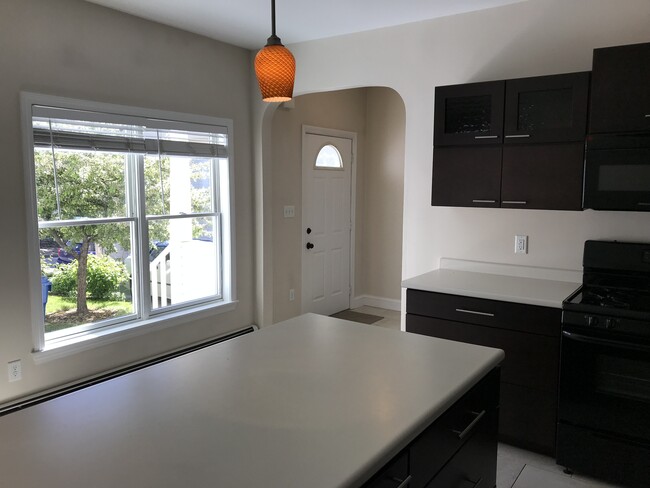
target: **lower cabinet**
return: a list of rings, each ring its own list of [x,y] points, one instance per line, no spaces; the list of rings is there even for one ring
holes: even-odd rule
[[[491,372],[444,413],[371,479],[362,488],[415,488],[465,486],[458,483],[463,482],[469,487],[494,488],[496,484],[497,442],[499,403],[500,367]]]
[[[555,455],[561,318],[561,311],[557,309],[480,299],[415,290],[407,290],[407,305],[406,330],[410,332],[491,347],[505,350],[505,358],[502,364],[499,430],[499,438],[506,442],[549,455]]]

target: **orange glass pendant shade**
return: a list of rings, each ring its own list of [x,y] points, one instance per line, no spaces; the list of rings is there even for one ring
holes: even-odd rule
[[[281,44],[268,44],[257,53],[255,60],[255,70],[263,100],[267,102],[282,102],[292,100],[296,66],[294,57],[290,51]]]
[[[257,53],[254,64],[257,77],[263,101],[268,102],[284,102],[292,100],[296,66],[294,55],[281,43],[281,39],[276,35],[275,16],[275,0],[271,0],[272,28],[272,34],[267,40],[267,44]]]

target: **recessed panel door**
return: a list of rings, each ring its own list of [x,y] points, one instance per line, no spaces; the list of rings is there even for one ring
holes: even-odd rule
[[[306,131],[303,136],[303,162],[302,295],[302,313],[311,312],[329,315],[348,308],[350,304],[351,183],[352,139]]]

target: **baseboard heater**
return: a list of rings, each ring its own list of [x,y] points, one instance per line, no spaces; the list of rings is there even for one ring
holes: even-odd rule
[[[152,358],[87,379],[74,383],[31,397],[25,399],[10,403],[4,407],[0,407],[0,417],[53,399],[109,380],[192,352],[223,342],[254,332],[258,328],[251,326],[226,335],[186,347]]]

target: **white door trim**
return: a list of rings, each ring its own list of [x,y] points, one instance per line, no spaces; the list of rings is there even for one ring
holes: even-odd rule
[[[356,218],[356,200],[357,178],[357,133],[343,130],[325,128],[307,125],[302,125],[301,144],[303,144],[305,136],[309,134],[330,137],[348,139],[352,141],[351,183],[350,216],[351,229],[350,238],[350,304],[354,303],[352,299],[356,296],[355,279]],[[304,304],[304,283],[301,283],[301,313],[305,313]],[[301,231],[301,239],[306,224],[303,220]],[[301,270],[303,265],[301,252]],[[304,212],[301,213],[304,220]]]

